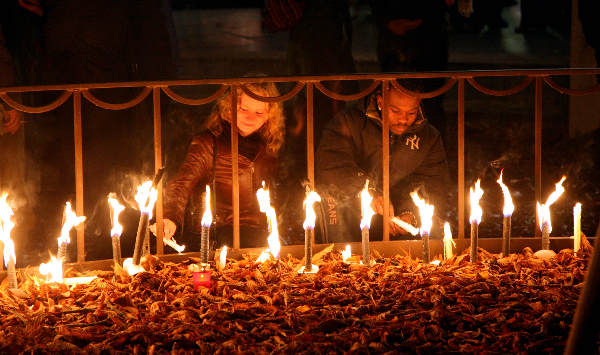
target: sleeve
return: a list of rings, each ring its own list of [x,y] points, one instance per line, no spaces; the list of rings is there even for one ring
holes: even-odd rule
[[[211,134],[207,134],[196,138],[191,143],[185,158],[174,177],[169,182],[165,192],[164,213],[164,217],[174,221],[180,227],[182,226],[185,209],[189,201],[190,195],[199,181],[208,181],[212,166],[213,142]]]
[[[316,156],[316,173],[319,184],[332,192],[332,188],[340,192],[347,197],[356,195],[363,188],[366,177],[364,171],[358,166],[358,151],[359,141],[358,133],[352,131],[352,124],[357,125],[356,118],[350,113],[344,113],[331,120],[324,130],[322,134]],[[359,131],[358,126],[355,131]]]

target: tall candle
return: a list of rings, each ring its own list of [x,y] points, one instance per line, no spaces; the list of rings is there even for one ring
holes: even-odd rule
[[[452,238],[451,228],[449,223],[447,221],[444,225],[443,248],[444,246],[444,259],[447,260],[453,257],[453,246],[454,242]]]
[[[418,208],[421,220],[420,232],[422,240],[422,245],[423,263],[430,263],[430,257],[429,236],[432,224],[432,219],[434,211],[434,206],[426,203],[424,199],[421,199],[416,191],[412,191],[410,195],[413,201]]]
[[[567,177],[563,176],[560,181],[555,184],[556,188],[550,195],[547,200],[545,204],[541,204],[537,201],[537,211],[540,228],[542,232],[542,250],[550,250],[550,239],[549,237],[552,230],[551,220],[550,213],[550,207],[562,194],[565,190],[562,184]]]
[[[511,224],[511,217],[514,211],[514,206],[510,192],[507,186],[503,183],[502,178],[502,171],[497,182],[501,187],[503,194],[504,198],[503,217],[503,223],[502,246],[502,256],[505,257],[509,255],[510,251]]]
[[[470,215],[471,233],[471,247],[470,254],[471,262],[473,263],[478,261],[478,227],[481,221],[482,217],[482,209],[479,202],[484,193],[480,186],[480,179],[478,179],[474,187],[470,187],[470,205],[471,211]]]
[[[573,209],[574,225],[574,245],[573,249],[576,254],[579,250],[581,246],[581,203],[577,202],[579,203],[576,203]]]
[[[313,270],[312,259],[312,242],[314,238],[314,230],[316,222],[316,215],[314,209],[314,203],[321,201],[321,197],[314,191],[307,190],[307,196],[304,202],[305,210],[305,220],[303,224],[303,227],[305,231],[305,261],[304,272],[310,272]]]
[[[362,216],[360,224],[361,231],[363,262],[366,265],[370,266],[370,261],[369,230],[372,217],[375,213],[371,207],[371,203],[373,199],[371,195],[369,194],[368,189],[369,180],[367,178],[364,189],[360,192],[361,202],[361,216]]]
[[[112,224],[111,233],[112,249],[114,265],[115,264],[121,265],[121,254],[120,237],[122,233],[123,229],[122,225],[118,221],[119,214],[123,211],[125,207],[119,203],[119,202],[116,198],[116,194],[110,193],[108,197],[108,202],[111,209],[111,216]]]
[[[149,180],[138,186],[135,198],[140,209],[140,217],[138,225],[133,256],[133,265],[139,265],[143,254],[144,244],[146,237],[149,223],[154,205],[157,199],[157,192],[152,181]]]
[[[205,208],[203,216],[201,222],[201,245],[200,247],[201,263],[208,264],[209,253],[210,249],[209,242],[210,232],[210,228],[212,223],[211,200],[211,192],[210,187],[206,184],[205,191],[204,200]]]

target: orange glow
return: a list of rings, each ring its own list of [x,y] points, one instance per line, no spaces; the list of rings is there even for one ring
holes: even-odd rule
[[[502,178],[502,171],[497,182],[501,187],[504,196],[504,200],[503,215],[506,217],[512,216],[512,215],[514,211],[514,206],[512,198],[509,190],[507,186],[503,183]]]
[[[14,223],[12,221],[13,211],[7,201],[7,193],[3,193],[0,199],[0,239],[3,243],[3,251],[5,266],[7,266],[12,259],[12,263],[16,263],[16,259],[14,243],[10,236],[11,232],[14,227]]]
[[[66,202],[65,212],[64,210],[65,219],[64,223],[61,229],[61,234],[58,240],[58,245],[65,244],[70,244],[70,232],[72,228],[76,226],[85,221],[86,217],[84,216],[77,216],[75,212],[72,209],[70,202]]]
[[[207,184],[206,186],[205,207],[204,213],[202,217],[201,224],[202,226],[207,228],[211,226],[212,222],[211,201],[211,192],[210,188]]]
[[[421,199],[416,191],[410,193],[411,198],[417,207],[418,207],[421,221],[420,233],[422,237],[425,234],[429,235],[432,225],[432,220],[434,212],[434,206],[426,203],[424,199]]]
[[[318,193],[314,191],[310,191],[303,203],[304,207],[305,205],[306,215],[305,220],[302,227],[306,230],[315,228],[316,220],[316,215],[314,209],[314,203],[321,201],[321,197]]]
[[[551,193],[547,200],[545,204],[541,204],[537,201],[537,210],[539,222],[540,229],[543,229],[544,224],[548,224],[549,232],[553,231],[552,230],[550,211],[550,206],[563,194],[565,190],[562,184],[566,179],[566,176],[563,176],[559,182],[555,184],[556,187],[554,192]]]
[[[470,221],[471,225],[473,223],[480,224],[482,219],[482,209],[479,203],[480,200],[483,195],[484,191],[480,188],[480,179],[478,179],[476,183],[474,188],[470,186],[470,209],[471,207]]]
[[[373,199],[368,190],[369,182],[368,178],[365,183],[365,187],[361,191],[360,195],[361,201],[361,215],[362,217],[360,223],[360,229],[362,230],[366,228],[368,229],[370,228],[371,220],[375,212],[371,206]]]
[[[266,214],[267,218],[268,226],[270,233],[267,239],[269,247],[268,251],[273,257],[277,259],[279,257],[281,246],[279,239],[278,227],[276,213],[274,209],[270,204],[270,197],[269,190],[265,189],[265,185],[264,180],[262,183],[263,187],[256,191],[256,195],[258,200],[259,206],[260,211]]]
[[[118,200],[114,197],[117,196],[113,193],[110,193],[108,197],[108,202],[111,208],[112,222],[111,236],[121,236],[123,230],[123,226],[119,223],[118,218],[120,214],[125,208],[124,206],[120,204]]]

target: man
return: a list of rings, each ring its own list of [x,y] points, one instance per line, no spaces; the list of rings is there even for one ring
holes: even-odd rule
[[[358,195],[368,178],[374,190],[370,192],[374,198],[373,207],[376,213],[381,214],[383,209],[382,186],[382,116],[383,101],[381,93],[377,92],[368,98],[364,108],[351,108],[341,113],[325,128],[317,153],[317,181],[321,190],[326,191],[325,206],[325,221],[328,233],[327,238],[328,242],[356,241],[360,240],[360,203]],[[406,95],[392,87],[389,94],[388,113],[390,128],[390,213],[416,226],[418,211],[409,196],[411,191],[418,190],[419,195],[435,206],[435,216],[444,216],[446,195],[444,189],[448,175],[446,157],[440,133],[424,117],[420,108],[420,99]],[[394,238],[408,237],[407,232],[400,228],[395,223],[390,223],[390,233]],[[381,227],[381,216],[377,222],[375,217],[371,228],[373,237]],[[409,88],[417,92],[423,85],[417,85]],[[409,83],[401,83],[405,88]],[[432,231],[434,235],[440,232]]]

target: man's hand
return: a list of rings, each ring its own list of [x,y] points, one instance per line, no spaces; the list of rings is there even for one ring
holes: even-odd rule
[[[409,19],[395,19],[397,20],[392,20],[388,22],[386,27],[393,33],[396,35],[405,35],[406,33],[415,29],[421,25],[423,21],[422,19],[417,19],[413,20]]]
[[[174,234],[176,230],[176,225],[172,220],[168,219],[163,219],[163,232],[164,236],[162,236],[166,239],[171,239]],[[154,224],[149,227],[151,232],[155,235],[157,235],[156,226],[156,224]]]
[[[396,224],[390,221],[390,234],[391,234],[395,236],[402,235],[402,236],[409,235],[410,233]],[[396,218],[398,218],[405,222],[414,226],[414,218],[413,214],[409,212],[404,212],[406,213],[403,213]]]
[[[371,203],[371,207],[375,212],[377,214],[383,215],[383,196],[378,196],[374,197]],[[394,216],[394,208],[390,200],[389,209],[389,213],[390,217]]]
[[[4,112],[4,119],[2,123],[2,131],[11,134],[15,134],[19,129],[22,123],[23,118],[23,114],[19,111],[15,110],[9,110]]]

